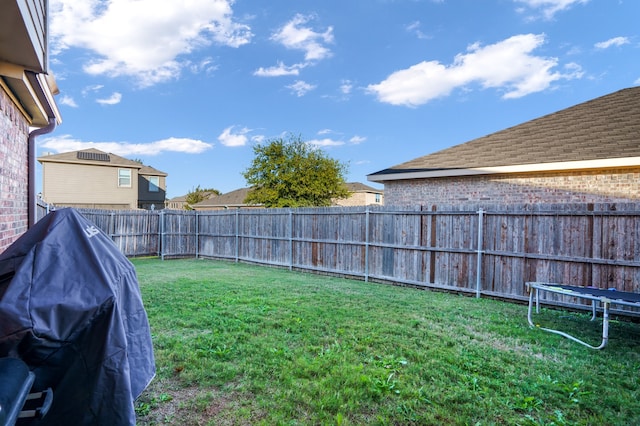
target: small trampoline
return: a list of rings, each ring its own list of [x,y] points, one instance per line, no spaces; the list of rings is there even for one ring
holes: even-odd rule
[[[608,290],[595,288],[556,284],[552,283],[528,282],[526,284],[529,290],[528,320],[530,327],[536,327],[532,319],[532,313],[534,301],[535,299],[536,313],[539,313],[540,301],[540,292],[547,292],[589,300],[591,301],[592,313],[592,321],[597,318],[597,312],[600,304],[602,307],[603,316],[602,329],[602,340],[600,345],[596,346],[589,344],[582,340],[562,331],[541,327],[537,327],[543,330],[560,335],[590,348],[598,350],[604,348],[608,342],[609,326],[609,311],[611,305],[617,305],[640,308],[640,294],[636,293],[618,291],[614,289]]]

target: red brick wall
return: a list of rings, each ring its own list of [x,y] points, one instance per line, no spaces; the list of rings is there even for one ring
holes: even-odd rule
[[[393,181],[385,182],[385,206],[428,206],[432,205],[524,204],[543,203],[547,204],[568,203],[619,203],[640,202],[640,167],[633,168],[553,173],[549,173],[455,177]]]
[[[28,222],[28,154],[28,137],[29,131],[27,119],[22,115],[4,89],[0,86],[0,253],[4,251],[8,246],[27,230]]]

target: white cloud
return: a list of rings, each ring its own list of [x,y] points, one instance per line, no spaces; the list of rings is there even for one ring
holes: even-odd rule
[[[121,102],[122,96],[119,92],[115,92],[108,98],[97,99],[96,102],[103,105],[113,105],[117,104]]]
[[[309,84],[303,81],[299,80],[294,83],[286,86],[289,89],[299,97],[303,96],[310,91],[315,89],[317,86]]]
[[[351,81],[349,80],[343,80],[341,85],[340,86],[340,91],[343,92],[341,93],[346,95],[350,94],[353,88],[353,85]]]
[[[274,34],[272,35],[271,39],[280,43],[288,49],[301,50],[305,52],[305,61],[316,61],[324,59],[331,56],[331,51],[325,45],[333,42],[333,28],[329,27],[323,32],[317,32],[305,25],[313,18],[310,16],[305,16],[301,14],[297,14]]]
[[[146,143],[110,142],[88,142],[75,139],[70,135],[61,135],[41,139],[40,146],[59,153],[79,150],[93,148],[123,156],[140,155],[158,155],[167,152],[175,152],[191,154],[198,154],[210,149],[212,145],[199,140],[187,138],[178,138],[172,137],[152,142]]]
[[[332,130],[327,128],[328,129],[323,129],[317,132],[318,135],[323,135],[333,133],[333,131]]]
[[[518,3],[523,3],[527,7],[531,9],[540,10],[545,19],[552,19],[554,15],[558,12],[566,10],[576,4],[585,4],[590,0],[513,0]]]
[[[65,95],[64,95],[60,98],[59,102],[61,105],[65,105],[70,107],[77,108],[78,106],[74,99],[72,97]]]
[[[86,86],[82,91],[82,95],[85,96],[86,96],[92,93],[100,91],[104,86],[102,85],[89,85],[91,86]]]
[[[326,45],[334,42],[333,33],[333,28],[329,27],[323,32],[318,32],[305,25],[314,17],[297,14],[288,22],[280,28],[271,36],[271,40],[278,42],[288,49],[295,50],[299,50],[304,52],[304,62],[288,66],[279,61],[277,65],[268,68],[260,67],[254,73],[255,76],[267,77],[272,77],[292,75],[299,75],[300,70],[319,61],[329,57],[333,54]]]
[[[356,135],[349,140],[350,143],[355,144],[359,144],[364,142],[368,138]]]
[[[197,74],[201,73],[210,74],[217,70],[218,66],[212,59],[207,57],[197,62],[188,62],[189,69],[192,73]]]
[[[413,34],[419,39],[423,39],[425,40],[430,38],[429,36],[424,33],[421,29],[421,22],[419,21],[415,21],[405,27],[407,31]]]
[[[608,40],[601,42],[595,44],[594,46],[598,49],[606,49],[612,46],[620,46],[631,43],[628,37],[615,37]]]
[[[223,132],[218,136],[218,140],[225,146],[232,147],[245,146],[249,140],[247,135],[251,130],[247,128],[243,128],[238,131],[233,133],[234,126],[230,126],[223,130]]]
[[[314,139],[307,142],[310,146],[311,145],[318,147],[322,147],[339,146],[344,145],[344,142],[328,138],[323,138],[325,139]]]
[[[94,0],[88,1],[66,0],[50,0],[51,43],[53,54],[72,48],[85,49],[92,53],[91,59],[83,66],[85,72],[98,75],[119,76],[130,76],[136,78],[143,87],[176,78],[188,63],[183,56],[212,43],[233,47],[237,47],[249,42],[252,36],[249,26],[234,22],[231,6],[234,0],[191,0],[182,2],[147,0]]]
[[[299,75],[299,70],[305,66],[302,64],[297,64],[290,66],[285,66],[282,62],[278,62],[276,66],[269,67],[267,68],[261,67],[253,73],[255,76],[266,77],[275,77],[293,75]]]
[[[376,95],[381,102],[397,105],[403,105],[413,107],[424,104],[434,99],[449,95],[455,88],[464,88],[473,83],[478,83],[484,88],[496,88],[504,92],[503,98],[516,98],[547,89],[555,80],[580,78],[582,73],[576,64],[570,64],[566,74],[551,70],[559,64],[557,58],[547,58],[533,55],[530,53],[544,43],[544,35],[525,34],[511,37],[495,44],[482,47],[478,42],[468,47],[467,52],[456,55],[453,63],[448,66],[435,61],[424,61],[408,68],[394,72],[381,82],[367,86],[368,92]]]

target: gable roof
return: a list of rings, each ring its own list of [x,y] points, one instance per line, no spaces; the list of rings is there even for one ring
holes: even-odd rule
[[[46,162],[83,164],[101,166],[134,168],[138,169],[139,173],[144,175],[163,176],[167,176],[167,173],[158,170],[152,167],[144,165],[136,161],[130,160],[111,153],[106,153],[100,150],[93,148],[88,149],[62,153],[58,154],[52,154],[39,157],[38,161],[42,163]]]
[[[513,127],[370,174],[367,180],[379,182],[390,180],[501,173],[528,172],[613,167],[640,166],[640,86],[621,90],[527,122]]]
[[[153,167],[145,165],[142,165],[142,166],[139,171],[140,176],[141,175],[150,176],[168,176],[168,174],[159,170],[158,170]]]
[[[350,193],[363,192],[367,192],[371,193],[382,194],[384,191],[372,187],[359,182],[349,182],[345,184],[345,185]]]
[[[177,196],[172,198],[167,201],[169,202],[186,202],[187,195],[185,194],[186,195]]]

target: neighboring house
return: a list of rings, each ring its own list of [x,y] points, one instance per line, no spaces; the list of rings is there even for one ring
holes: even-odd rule
[[[162,209],[165,208],[166,192],[166,181],[167,173],[162,172],[150,166],[143,165],[138,171],[138,208],[148,210]]]
[[[166,202],[166,208],[171,209],[182,210],[186,209],[188,205],[187,200],[188,193],[187,195],[184,195],[172,198]],[[204,195],[204,199],[210,199],[217,196],[218,194],[214,192],[206,192]]]
[[[251,188],[243,188],[202,201],[192,206],[193,210],[216,210],[232,208],[264,208],[263,204],[255,204],[249,205],[244,202],[248,193]],[[383,191],[371,187],[363,184],[355,182],[346,184],[350,194],[348,198],[334,201],[333,206],[358,206],[375,204],[382,205],[383,201]]]
[[[348,198],[342,199],[334,200],[333,205],[338,206],[355,206],[378,205],[384,205],[384,191],[376,189],[370,186],[357,182],[345,183],[350,194]]]
[[[47,0],[2,0],[0,4],[0,253],[36,222],[35,167],[35,140],[37,136],[50,132],[62,121],[53,95],[59,93],[54,78],[49,74]]]
[[[187,204],[186,200],[187,196],[188,195],[183,195],[181,196],[173,197],[166,202],[166,208],[169,209],[179,210],[183,210]]]
[[[42,200],[57,207],[113,209],[163,209],[165,204],[167,174],[141,163],[95,149],[77,151],[43,156],[37,159],[42,165]]]
[[[393,206],[538,203],[593,203],[640,202],[640,86],[615,92],[480,138],[370,174],[368,180],[385,184],[385,205]]]
[[[244,200],[249,192],[250,188],[241,188],[228,193],[216,196],[200,202],[191,206],[195,211],[208,210],[236,209],[239,208],[263,208],[263,204],[246,204]]]

